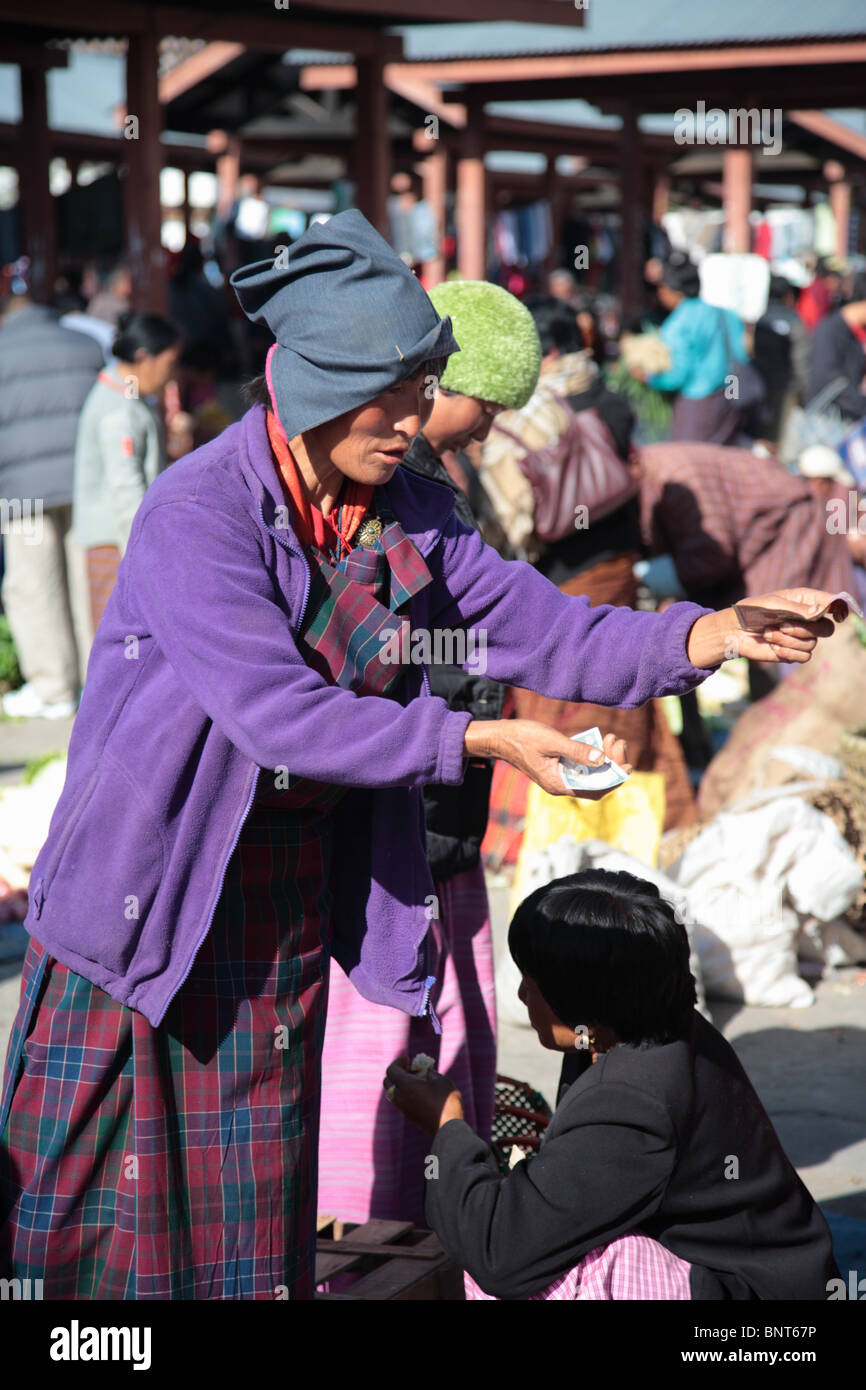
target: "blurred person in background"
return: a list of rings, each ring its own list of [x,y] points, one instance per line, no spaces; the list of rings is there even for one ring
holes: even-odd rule
[[[794,286],[781,276],[773,275],[770,281],[768,304],[754,331],[754,363],[765,384],[766,396],[759,420],[760,437],[777,442],[783,429],[786,416],[793,406],[805,400],[808,383],[811,354],[811,340],[796,309],[797,294]]]
[[[82,408],[76,439],[73,514],[73,527],[77,542],[86,549],[92,627],[95,633],[116,580],[118,566],[125,550],[134,516],[148,488],[168,463],[161,414],[145,397],[159,395],[175,370],[180,344],[180,330],[169,320],[154,314],[133,314],[122,316],[112,350],[117,361],[101,370]]]
[[[54,312],[22,293],[6,297],[0,322],[0,492],[10,512],[4,520],[4,570],[1,594],[25,683],[2,697],[3,713],[13,717],[66,718],[76,710],[83,666],[79,645],[87,629],[82,616],[83,560],[71,532],[75,434],[82,406],[103,363],[103,351],[94,339],[61,326]]]
[[[697,267],[684,252],[673,252],[663,264],[657,290],[659,299],[668,314],[659,330],[659,336],[669,349],[672,364],[667,371],[640,377],[655,389],[676,392],[673,419],[672,438],[725,444],[733,442],[740,430],[741,412],[737,401],[728,397],[726,385],[733,360],[744,364],[748,361],[742,320],[733,311],[709,305],[700,298],[700,280]]]
[[[578,281],[572,272],[563,266],[552,271],[547,278],[547,293],[551,296],[576,310],[578,302]]]
[[[104,262],[90,264],[84,271],[81,288],[87,304],[83,310],[68,312],[61,319],[61,325],[92,336],[102,347],[105,362],[111,361],[111,349],[120,317],[131,310],[133,288],[131,271],[124,262]]]
[[[856,479],[844,466],[839,454],[827,445],[816,444],[805,449],[797,460],[797,470],[819,502],[829,521],[831,509],[829,503],[842,503],[841,510],[849,528],[845,533],[857,588],[850,591],[859,601],[861,607],[866,611],[866,534],[860,530],[860,508],[855,505],[854,512],[857,517],[857,527],[851,527],[852,514],[851,499],[853,494],[858,503]]]
[[[810,283],[801,290],[797,305],[797,310],[808,332],[813,333],[820,322],[838,306],[842,292],[842,277],[840,267],[828,258],[822,257],[816,261],[814,277]]]
[[[482,451],[482,478],[495,503],[505,507],[500,518],[514,545],[528,545],[536,568],[566,595],[586,594],[591,605],[637,606],[638,586],[632,566],[643,555],[637,495],[584,529],[577,529],[542,548],[531,532],[534,504],[531,486],[520,470],[520,458],[559,439],[569,427],[574,414],[595,410],[606,427],[611,448],[622,462],[630,462],[633,415],[627,400],[606,388],[596,366],[586,352],[574,316],[567,307],[548,296],[526,301],[539,334],[543,356],[539,386],[523,410],[506,412],[497,418]],[[509,692],[509,706],[519,718],[536,720],[569,735],[600,724],[628,743],[630,760],[636,770],[662,772],[666,782],[665,830],[689,824],[696,818],[696,808],[683,753],[658,701],[651,701],[638,709],[611,709],[593,704],[554,700],[514,686]],[[505,823],[520,812],[520,796],[529,788],[517,785],[515,774],[505,795],[509,805],[497,805],[498,818]]]
[[[812,342],[812,360],[807,399],[812,400],[834,381],[845,383],[832,402],[845,418],[854,421],[866,418],[866,395],[863,390],[866,373],[866,271],[859,271],[853,278],[848,302],[821,320],[815,330]]]
[[[423,1195],[416,1181],[426,1151],[422,1139],[382,1095],[381,1074],[396,1053],[430,1051],[431,1039],[424,1020],[381,1008],[362,997],[335,963],[330,970],[328,1019],[323,1053],[322,1118],[319,1148],[319,1208],[356,1222],[379,1217],[423,1223]],[[492,760],[472,758],[460,786],[432,785],[424,789],[427,855],[439,907],[431,925],[441,952],[440,984],[432,1000],[442,1026],[437,1065],[453,1072],[478,1133],[490,1137],[495,1098],[496,1028],[493,945],[486,885],[480,850],[488,819]],[[542,356],[531,313],[504,289],[487,282],[450,280],[428,292],[438,315],[450,319],[460,350],[447,359],[430,414],[404,456],[402,470],[436,482],[454,494],[457,517],[478,533],[478,521],[467,498],[442,461],[443,454],[485,440],[498,413],[525,403],[535,388]],[[505,686],[483,674],[487,664],[471,657],[463,666],[439,660],[429,667],[430,691],[455,711],[468,712],[477,720],[500,720]]]
[[[814,586],[830,592],[856,592],[856,582],[845,536],[828,532],[825,511],[806,479],[796,476],[777,460],[744,449],[697,443],[674,442],[647,446],[641,450],[641,521],[644,541],[653,554],[670,554],[687,599],[710,606],[736,604],[747,592]],[[750,667],[750,689],[754,700],[762,697],[773,683],[763,668]]]
[[[181,330],[186,350],[205,348],[215,356],[220,371],[229,364],[233,352],[227,300],[222,291],[211,284],[204,272],[204,261],[200,244],[196,238],[189,237],[183,248],[169,257],[168,305],[170,318]]]

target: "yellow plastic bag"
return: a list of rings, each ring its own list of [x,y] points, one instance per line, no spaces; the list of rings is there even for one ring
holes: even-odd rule
[[[552,796],[534,783],[529,786],[526,809],[526,824],[516,868],[511,897],[510,916],[526,895],[522,886],[527,855],[546,848],[565,834],[578,841],[601,840],[632,855],[650,866],[657,866],[659,846],[666,812],[665,780],[663,774],[655,772],[633,772],[627,781],[598,801],[566,796]]]

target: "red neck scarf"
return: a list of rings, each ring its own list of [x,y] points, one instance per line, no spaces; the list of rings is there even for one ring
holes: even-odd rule
[[[288,503],[291,507],[294,530],[303,544],[312,545],[325,552],[336,550],[340,559],[350,550],[349,542],[369,509],[373,496],[373,486],[345,478],[330,513],[326,516],[311,501],[275,409],[267,411],[267,427],[270,444]],[[272,406],[275,401],[270,369],[271,358],[276,347],[275,343],[269,351],[266,362],[266,375]]]

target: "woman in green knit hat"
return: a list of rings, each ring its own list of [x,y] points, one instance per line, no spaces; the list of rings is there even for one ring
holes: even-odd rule
[[[397,1055],[435,1054],[437,1070],[452,1077],[475,1130],[489,1141],[493,1115],[496,1066],[496,1028],[492,934],[480,848],[488,817],[492,762],[473,760],[460,786],[425,787],[427,850],[437,898],[430,926],[440,937],[442,956],[432,1001],[443,1026],[439,1039],[424,1021],[368,1002],[351,986],[341,970],[332,965],[324,1052],[319,1160],[319,1209],[348,1220],[401,1219],[423,1226],[423,1171],[428,1142],[385,1097],[381,1084],[384,1071]],[[432,413],[401,465],[454,491],[458,518],[478,530],[472,501],[445,468],[440,455],[484,440],[498,411],[523,407],[535,389],[541,365],[541,347],[531,313],[503,288],[484,281],[447,281],[429,292],[438,314],[449,317],[460,351],[451,355],[438,385],[431,377]],[[484,675],[483,653],[473,647],[466,671],[434,653],[430,671],[431,693],[445,698],[452,709],[470,711],[474,718],[499,719],[505,688]],[[617,747],[615,761],[626,756],[624,747]],[[460,661],[466,653],[452,652],[449,659]]]

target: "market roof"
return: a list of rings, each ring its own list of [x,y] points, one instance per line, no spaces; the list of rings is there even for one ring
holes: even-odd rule
[[[622,52],[661,48],[679,48],[864,36],[866,32],[866,9],[860,0],[794,0],[728,0],[722,5],[685,5],[679,0],[593,0],[584,12],[584,26],[569,29],[559,25],[512,23],[421,24],[400,29],[407,61],[575,52]]]

